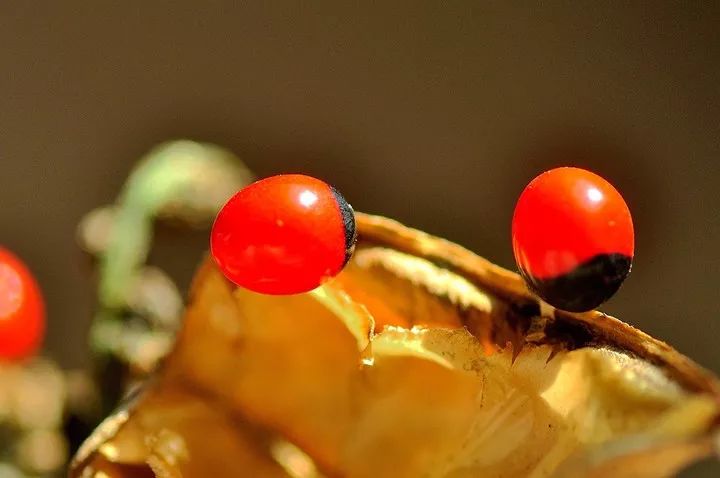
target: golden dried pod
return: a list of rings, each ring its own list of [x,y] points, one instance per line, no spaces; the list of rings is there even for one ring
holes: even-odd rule
[[[670,477],[686,465],[717,452],[720,429],[720,385],[715,377],[664,343],[616,319],[597,312],[572,314],[542,306],[517,276],[456,245],[379,217],[358,214],[359,244],[351,263],[337,279],[310,294],[279,297],[259,295],[233,287],[208,259],[197,274],[181,332],[159,371],[88,439],[73,461],[71,477],[152,477],[482,477]]]

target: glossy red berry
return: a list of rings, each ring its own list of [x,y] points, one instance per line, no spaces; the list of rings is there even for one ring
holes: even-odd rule
[[[529,183],[518,200],[512,222],[512,241],[515,258],[520,271],[530,288],[548,303],[560,309],[571,311],[584,311],[593,309],[611,297],[618,289],[630,272],[634,251],[634,234],[631,214],[622,196],[612,185],[598,175],[579,168],[563,167],[544,172]]]
[[[305,175],[279,175],[260,180],[241,190],[231,198],[218,214],[211,233],[211,251],[218,265],[227,278],[239,286],[261,293],[278,295],[302,293],[314,289],[341,271],[351,256],[355,241],[355,220],[352,208],[334,188],[322,181]]]
[[[28,269],[21,260],[4,248],[0,247],[0,360],[19,360],[33,355],[37,352],[43,337],[45,325],[44,304],[39,287]]]

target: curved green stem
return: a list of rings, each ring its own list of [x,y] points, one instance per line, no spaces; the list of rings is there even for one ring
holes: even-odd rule
[[[242,162],[227,151],[215,146],[188,141],[176,141],[160,145],[145,156],[131,174],[120,196],[108,246],[101,256],[99,294],[101,307],[115,309],[125,306],[127,290],[137,270],[146,260],[152,239],[152,222],[158,215],[165,214],[191,222],[206,222],[212,219],[229,196],[252,180],[252,175]]]

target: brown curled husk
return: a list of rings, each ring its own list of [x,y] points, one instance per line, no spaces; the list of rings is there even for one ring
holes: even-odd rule
[[[716,452],[720,430],[720,386],[716,378],[664,343],[600,311],[573,315],[540,304],[517,276],[456,245],[379,217],[358,214],[359,244],[351,263],[340,276],[314,293],[282,297],[258,295],[232,286],[207,259],[197,274],[182,329],[173,349],[153,378],[95,431],[75,457],[71,477],[236,477],[596,477],[663,477]]]

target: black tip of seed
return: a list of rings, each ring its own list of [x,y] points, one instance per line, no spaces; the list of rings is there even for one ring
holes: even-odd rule
[[[594,309],[614,295],[630,272],[632,263],[632,258],[622,254],[600,254],[583,263],[570,272],[559,277],[548,279],[538,279],[522,271],[521,273],[530,287],[545,301],[556,308],[572,312],[581,312]]]
[[[347,264],[351,257],[354,250],[357,237],[356,223],[354,211],[350,204],[345,199],[334,187],[330,186],[332,192],[339,207],[343,223],[345,236],[345,258],[343,266]]]

